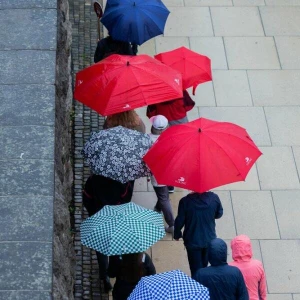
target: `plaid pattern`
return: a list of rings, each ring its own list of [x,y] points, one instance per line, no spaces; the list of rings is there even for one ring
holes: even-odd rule
[[[106,255],[120,255],[128,253],[134,253],[143,252],[165,235],[164,223],[161,214],[157,213],[152,210],[146,209],[133,203],[122,204],[124,205],[111,206],[107,205],[97,213],[83,222],[81,226],[81,243],[86,246]]]
[[[208,289],[179,270],[175,270],[167,272],[158,274],[150,276],[143,277],[133,291],[127,300],[150,300],[154,299],[167,300],[184,300],[201,299],[206,300],[210,299],[209,293]]]

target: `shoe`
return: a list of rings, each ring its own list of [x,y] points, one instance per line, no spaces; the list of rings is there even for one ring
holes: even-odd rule
[[[165,230],[168,234],[169,233],[173,234],[174,232],[174,226],[169,226],[165,228]]]
[[[174,193],[174,187],[172,186],[168,186],[168,192],[170,193]]]
[[[102,280],[104,287],[104,289],[105,293],[109,293],[109,291],[111,291],[113,287],[112,286],[110,282],[110,280],[108,276],[106,276],[104,280],[103,278]]]

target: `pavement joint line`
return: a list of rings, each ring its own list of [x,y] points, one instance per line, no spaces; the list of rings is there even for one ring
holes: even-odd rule
[[[282,237],[281,233],[278,219],[277,214],[277,213],[273,197],[273,193],[271,189],[270,191],[272,202],[273,207],[276,220],[277,227],[280,239],[280,241]]]
[[[246,75],[249,88],[251,98],[252,106],[255,107],[253,97],[251,86],[249,78],[248,70],[244,70],[246,71]]]

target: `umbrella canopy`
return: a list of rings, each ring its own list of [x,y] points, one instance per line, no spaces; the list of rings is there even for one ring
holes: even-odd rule
[[[181,73],[163,64],[157,60],[147,55],[130,56],[114,54],[99,62],[81,71],[76,74],[76,80],[74,98],[103,115],[109,115],[148,105],[166,101],[182,97],[182,88]]]
[[[208,57],[195,52],[188,49],[184,47],[181,47],[171,51],[165,52],[155,55],[155,58],[178,71],[182,73],[182,81],[183,89],[186,89],[193,86],[193,94],[195,94],[195,90],[198,85],[205,82],[212,80],[211,61]]]
[[[149,135],[141,133],[135,130],[128,129],[121,126],[116,127],[92,133],[90,139],[85,144],[82,153],[90,167],[92,173],[113,179],[120,182],[125,183],[131,180],[150,175],[150,171],[143,161],[142,158],[150,147],[152,143]]]
[[[198,192],[204,192],[216,187],[230,183],[245,180],[246,176],[258,157],[262,154],[249,136],[245,129],[232,123],[226,122],[220,122],[201,118],[188,123],[173,126],[169,128],[161,134],[157,141],[144,156],[144,160],[154,175],[158,183],[179,187]]]
[[[107,205],[97,213],[84,221],[81,226],[81,243],[86,246],[106,255],[119,255],[131,253],[138,253],[146,250],[165,235],[164,223],[161,214],[130,202],[126,204],[111,206]]]
[[[108,0],[105,9],[104,14],[101,21],[108,30],[110,34],[114,39],[140,45],[146,41],[154,37],[163,33],[167,18],[170,12],[162,2],[161,0]]]
[[[154,300],[158,299],[162,300],[166,300],[170,299],[175,300],[183,300],[187,299],[192,300],[199,300],[201,299],[206,300],[210,299],[208,289],[179,270],[175,270],[167,272],[161,273],[155,275],[142,277],[141,279],[127,300]]]

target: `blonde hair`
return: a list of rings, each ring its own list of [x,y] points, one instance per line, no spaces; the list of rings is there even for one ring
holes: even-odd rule
[[[111,127],[122,126],[131,129],[133,129],[140,124],[140,119],[137,113],[133,110],[128,110],[130,111],[127,111],[115,114],[108,116],[106,120],[107,128],[113,128]]]

